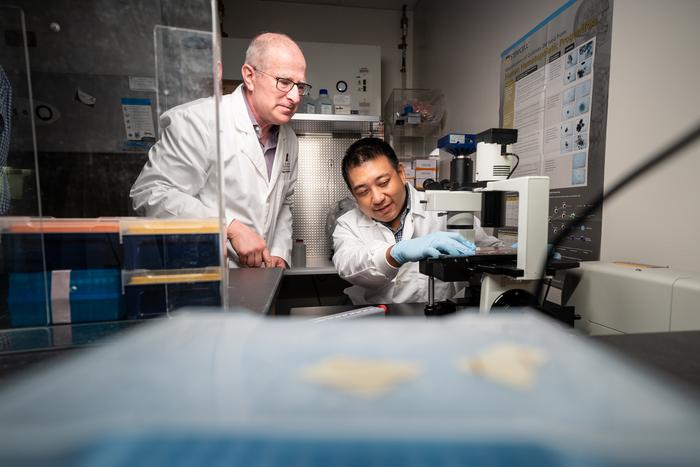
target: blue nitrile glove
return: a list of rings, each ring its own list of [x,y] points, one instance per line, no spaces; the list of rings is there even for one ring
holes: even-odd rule
[[[555,251],[553,255],[552,259],[557,260],[561,260],[562,258],[561,254],[560,253]],[[517,249],[518,248],[518,244],[517,242],[510,246],[513,248]],[[552,246],[551,244],[548,244],[548,250],[551,250]]]
[[[425,236],[401,241],[395,244],[392,248],[390,253],[393,259],[402,264],[409,262],[413,262],[428,258],[438,258],[441,254],[457,256],[466,256],[473,255],[476,249],[475,245],[465,239],[457,233],[451,232],[436,232]]]

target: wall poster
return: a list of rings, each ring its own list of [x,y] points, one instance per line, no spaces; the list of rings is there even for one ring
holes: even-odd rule
[[[513,149],[521,160],[513,176],[545,175],[550,177],[549,239],[587,206],[587,202],[603,191],[603,180],[612,22],[612,0],[569,0],[501,54],[501,79],[500,118],[502,127],[518,129],[518,140]],[[600,251],[601,215],[598,211],[561,245],[559,251],[565,259],[598,260]]]

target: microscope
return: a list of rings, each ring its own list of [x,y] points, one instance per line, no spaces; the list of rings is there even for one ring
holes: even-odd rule
[[[549,176],[530,176],[511,178],[514,168],[511,161],[518,158],[507,149],[517,141],[517,129],[493,128],[478,134],[449,134],[439,139],[437,147],[453,155],[450,165],[450,179],[439,182],[428,180],[424,183],[425,198],[422,202],[426,210],[439,212],[447,217],[447,230],[459,233],[473,243],[475,239],[474,212],[480,212],[481,227],[505,227],[505,193],[518,193],[517,249],[504,247],[478,248],[475,255],[466,257],[445,256],[419,261],[419,271],[429,277],[429,294],[426,315],[440,315],[453,312],[456,305],[452,302],[434,302],[434,280],[451,281],[468,281],[477,274],[481,274],[479,311],[486,314],[494,307],[508,306],[519,307],[531,304],[533,294],[543,276],[542,269],[547,251],[549,190]],[[556,270],[577,267],[577,262],[549,262],[545,273],[551,277]]]

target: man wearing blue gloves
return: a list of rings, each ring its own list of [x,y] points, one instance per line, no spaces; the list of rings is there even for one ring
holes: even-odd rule
[[[341,277],[354,285],[344,291],[354,304],[381,303],[426,302],[428,297],[428,277],[419,273],[417,261],[442,255],[474,255],[476,246],[456,233],[446,232],[446,219],[435,212],[425,211],[420,203],[424,195],[406,183],[403,167],[389,144],[377,138],[362,138],[348,148],[342,162],[343,177],[359,206],[339,217],[333,235],[334,251],[333,262]],[[437,282],[435,286],[435,300],[443,300],[457,296],[465,284]],[[485,233],[474,218],[477,246],[501,246],[499,239]]]

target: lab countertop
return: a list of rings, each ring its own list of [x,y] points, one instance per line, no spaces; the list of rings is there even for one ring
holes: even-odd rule
[[[236,268],[229,270],[228,299],[228,306],[231,308],[244,308],[257,313],[266,314],[270,313],[277,295],[284,271],[278,268]]]
[[[700,455],[700,405],[600,345],[530,311],[485,315],[475,313],[439,318],[364,319],[318,323],[297,319],[267,319],[248,313],[207,313],[200,309],[165,320],[152,320],[94,351],[88,351],[0,389],[0,465],[166,465],[170,466],[209,465],[225,459],[238,464],[267,466],[290,465],[540,465],[547,466],[658,465],[695,466]],[[528,380],[517,385],[483,370],[488,355],[505,348],[537,350],[538,359]],[[389,365],[403,376],[377,392],[357,391],[357,386],[330,384],[327,373],[338,374],[348,360],[375,368]],[[358,388],[378,388],[371,379]],[[478,367],[464,365],[478,357]]]
[[[290,309],[290,316],[297,317],[301,317],[314,318],[326,316],[344,312],[364,307],[353,305],[328,305],[326,306],[296,307]],[[425,317],[424,309],[426,304],[418,303],[399,303],[395,304],[390,304],[386,305],[387,309],[386,316],[399,317]],[[478,310],[473,311],[478,313]]]
[[[680,331],[674,332],[631,334],[596,336],[592,338],[598,342],[636,360],[653,369],[672,378],[681,384],[700,394],[700,331]]]
[[[307,259],[305,267],[294,267],[284,270],[284,275],[313,275],[336,274],[337,272],[331,260],[325,257],[309,257]]]
[[[116,321],[112,322],[71,324],[40,327],[0,329],[0,383],[17,373],[42,364],[49,360],[59,360],[76,352],[102,343],[104,339],[116,336],[144,322],[145,321]]]
[[[103,338],[125,331],[139,323],[138,321],[108,323],[93,323],[25,329],[0,329],[0,379],[42,360],[68,354],[70,350],[94,345]],[[591,338],[668,376],[700,395],[700,331],[616,335]],[[228,299],[230,308],[244,308],[263,315],[272,314],[277,295],[283,276],[287,274],[317,274],[316,269],[325,267],[319,262],[310,262],[307,268],[285,270],[273,268],[229,269]],[[354,307],[345,306],[324,306],[291,309],[292,316],[312,318],[346,311]],[[387,316],[423,317],[423,304],[390,304]],[[327,268],[332,268],[328,260]]]
[[[618,353],[633,360],[638,364],[654,371],[669,379],[673,383],[700,396],[700,331],[684,331],[680,332],[669,332],[599,336],[589,337],[594,341],[600,343]],[[290,309],[290,315],[294,317],[315,318],[346,312],[360,307],[351,305],[333,305],[329,306],[300,307]],[[388,304],[387,317],[424,317],[424,304],[414,303],[403,303],[399,304]],[[477,309],[462,309],[463,313],[478,313]],[[429,319],[444,319],[442,318],[425,318]]]
[[[131,328],[152,320],[123,321],[71,324],[39,327],[0,329],[0,383],[16,374],[49,360],[60,359],[81,349],[101,344],[104,339],[112,337]],[[271,313],[283,275],[283,270],[276,268],[241,268],[229,270],[228,301],[230,309],[243,308],[264,315]]]

